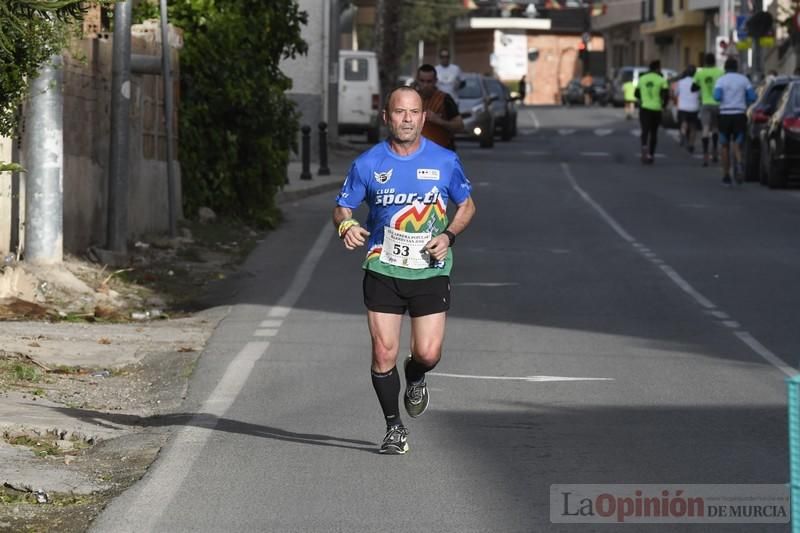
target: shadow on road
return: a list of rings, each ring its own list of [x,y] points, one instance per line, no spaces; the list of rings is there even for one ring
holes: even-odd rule
[[[120,425],[132,427],[156,427],[185,426],[203,428],[212,430],[310,445],[336,447],[376,453],[376,443],[327,435],[294,432],[272,427],[244,422],[205,413],[179,413],[141,417],[143,416],[115,413],[109,413],[95,410],[61,407],[49,407],[49,408],[79,420],[109,428],[116,428]]]

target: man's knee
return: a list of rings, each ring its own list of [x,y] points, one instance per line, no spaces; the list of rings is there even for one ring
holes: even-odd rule
[[[372,337],[372,356],[374,361],[380,363],[388,363],[396,361],[398,350],[398,342],[394,341],[390,341],[386,339],[382,339],[378,337]]]
[[[414,348],[413,357],[416,361],[425,366],[432,367],[436,365],[441,358],[442,346],[441,342],[427,342],[429,343],[416,344]]]

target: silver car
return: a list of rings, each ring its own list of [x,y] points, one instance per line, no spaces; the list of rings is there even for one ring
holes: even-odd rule
[[[489,106],[497,96],[492,97],[481,74],[473,73],[462,73],[462,85],[458,91],[458,101],[459,111],[464,123],[464,132],[457,137],[465,137],[478,140],[481,148],[491,148],[494,144],[495,123]]]

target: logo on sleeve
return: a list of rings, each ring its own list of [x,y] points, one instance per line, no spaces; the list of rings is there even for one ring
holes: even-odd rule
[[[417,179],[424,180],[440,180],[440,171],[437,169],[417,169]]]
[[[384,184],[388,182],[392,177],[393,169],[389,169],[388,171],[382,172],[373,172],[375,180],[380,184]]]

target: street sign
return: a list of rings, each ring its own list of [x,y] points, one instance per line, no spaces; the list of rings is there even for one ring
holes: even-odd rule
[[[746,25],[749,16],[738,15],[736,18],[736,32],[738,40],[744,40],[748,38],[748,33]]]

